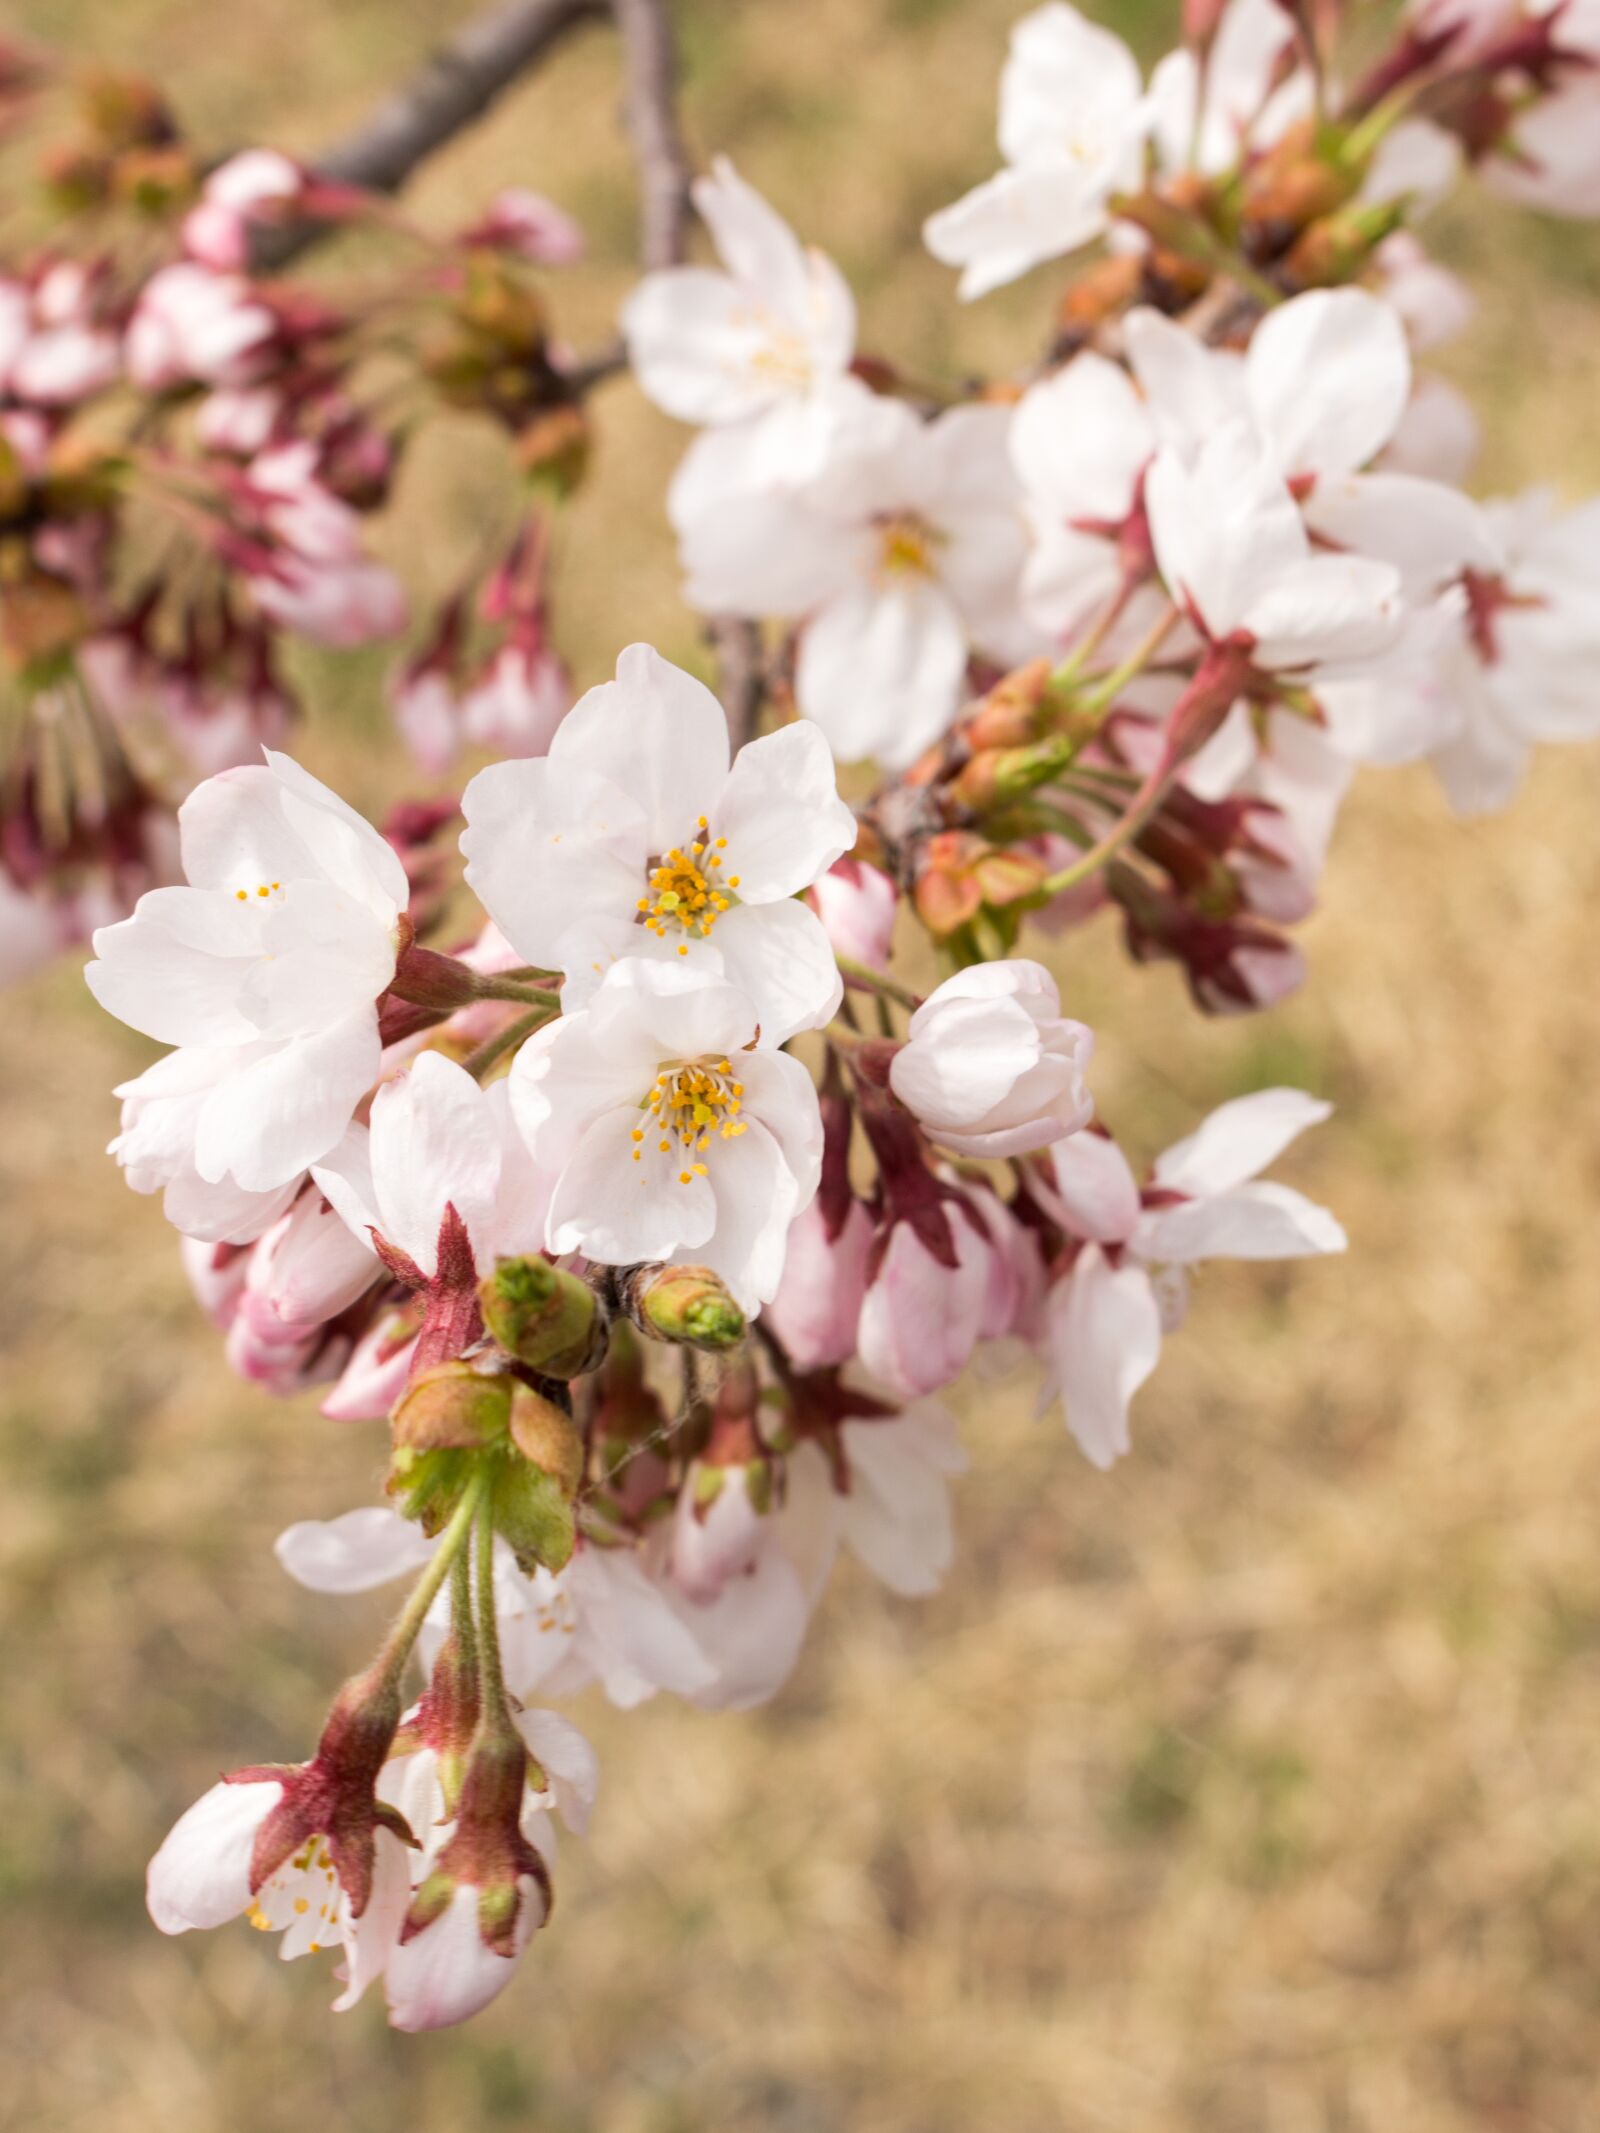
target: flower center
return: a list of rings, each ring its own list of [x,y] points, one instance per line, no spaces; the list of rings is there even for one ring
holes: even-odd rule
[[[677,936],[709,938],[718,917],[736,900],[728,892],[738,889],[740,877],[721,874],[727,838],[709,839],[707,817],[701,816],[697,826],[697,836],[686,849],[675,847],[660,857],[647,876],[648,893],[637,900],[638,921],[663,940]],[[687,939],[678,939],[678,954],[688,955]]]
[[[790,391],[805,391],[812,383],[813,368],[809,348],[800,334],[778,322],[768,312],[754,311],[745,320],[763,336],[762,344],[750,354],[750,369],[774,385]]]
[[[236,900],[247,903],[258,899],[263,900],[269,899],[273,894],[282,894],[282,884],[278,881],[258,884],[255,888],[253,898],[250,891],[243,887],[239,888],[235,891]]]
[[[259,1931],[285,1930],[298,1924],[303,1937],[306,1933],[325,1934],[329,1941],[337,1936],[338,1883],[325,1838],[313,1837],[262,1884],[247,1914],[249,1924]],[[306,1941],[306,1952],[316,1953],[325,1942],[314,1938]]]
[[[878,567],[882,574],[933,576],[935,569],[935,553],[943,538],[938,530],[917,514],[909,512],[888,516],[880,520],[877,527],[879,544]]]
[[[724,1056],[661,1069],[641,1107],[650,1114],[648,1123],[632,1130],[633,1160],[641,1163],[652,1142],[656,1152],[679,1162],[678,1182],[686,1185],[696,1176],[708,1175],[707,1165],[698,1159],[708,1151],[714,1138],[731,1141],[748,1130],[741,1116],[743,1084],[734,1078],[730,1060]]]

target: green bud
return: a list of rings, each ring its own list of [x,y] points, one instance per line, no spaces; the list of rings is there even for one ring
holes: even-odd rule
[[[388,1493],[399,1498],[402,1515],[418,1523],[430,1538],[441,1532],[456,1506],[475,1462],[472,1453],[454,1449],[424,1450],[401,1444],[392,1453],[387,1484]]]
[[[660,1339],[715,1352],[727,1352],[744,1337],[746,1317],[713,1270],[700,1266],[670,1266],[654,1271],[638,1288],[636,1320],[642,1330]]]
[[[391,1426],[394,1445],[420,1451],[451,1449],[474,1450],[503,1439],[508,1431],[514,1380],[505,1374],[484,1375],[462,1361],[449,1361],[423,1373],[409,1385],[392,1413]]]
[[[453,1875],[436,1871],[427,1877],[414,1894],[407,1915],[406,1924],[414,1932],[429,1926],[447,1909],[454,1895],[457,1884]]]
[[[525,1364],[549,1377],[570,1378],[596,1366],[604,1349],[605,1329],[594,1291],[577,1276],[536,1255],[498,1260],[495,1272],[480,1285],[479,1299],[486,1330],[501,1347]]]

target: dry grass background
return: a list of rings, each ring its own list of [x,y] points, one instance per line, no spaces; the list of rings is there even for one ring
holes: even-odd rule
[[[663,1701],[627,1718],[588,1707],[605,1781],[593,1842],[564,1851],[557,1913],[517,1988],[465,2035],[392,2037],[374,2004],[335,2022],[316,1963],[280,1968],[245,1930],[163,1942],[142,1915],[142,1862],[178,1808],[226,1763],[299,1753],[376,1616],[290,1590],[268,1552],[288,1518],[335,1513],[374,1489],[381,1443],[235,1385],[189,1301],[156,1206],[129,1197],[102,1156],[111,1084],[148,1056],[60,970],[8,996],[0,1023],[1,1594],[6,1628],[0,1702],[0,2125],[9,2133],[284,2133],[304,2127],[718,2133],[1576,2133],[1600,2123],[1600,1414],[1600,1104],[1596,1103],[1600,759],[1550,754],[1511,815],[1463,829],[1421,773],[1368,778],[1343,823],[1305,995],[1269,1021],[1202,1024],[1168,973],[1129,973],[1106,937],[1069,943],[1060,960],[1070,1001],[1105,1033],[1098,1082],[1106,1114],[1161,1141],[1216,1099],[1285,1077],[1330,1094],[1339,1111],[1285,1169],[1347,1220],[1350,1258],[1303,1269],[1217,1271],[1139,1408],[1136,1457],[1101,1479],[1015,1390],[968,1397],[960,1568],[938,1602],[914,1607],[841,1575],[792,1689],[763,1715],[704,1719]],[[993,81],[1011,0],[703,0],[688,10],[688,122],[699,149],[727,148],[857,279],[870,340],[945,371],[1015,359],[1052,277],[962,314],[915,242],[920,215],[989,167]],[[224,10],[197,0],[10,0],[7,23],[157,75],[210,138],[324,139],[464,10],[441,0],[284,0]],[[1487,409],[1490,480],[1600,484],[1594,244],[1469,205],[1440,238],[1481,280],[1485,310],[1454,366]],[[418,200],[440,216],[502,181],[541,184],[587,221],[597,260],[569,277],[566,314],[581,337],[603,330],[625,277],[632,187],[614,137],[611,51],[596,33],[428,174]],[[691,656],[658,499],[680,437],[622,384],[605,401],[603,458],[572,526],[562,619],[586,681],[640,633]],[[379,735],[373,671],[323,665],[307,754],[375,803],[405,778]],[[429,537],[406,565],[441,580],[486,511],[485,456],[460,436],[418,468]]]

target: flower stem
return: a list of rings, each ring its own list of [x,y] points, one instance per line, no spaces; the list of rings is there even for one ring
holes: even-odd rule
[[[1041,896],[1052,898],[1088,878],[1132,840],[1160,805],[1177,765],[1175,758],[1165,752],[1130,802],[1127,810],[1097,843],[1066,867],[1046,879],[1041,886]]]
[[[502,1029],[479,1045],[462,1063],[467,1071],[480,1081],[508,1052],[517,1048],[525,1038],[552,1019],[553,1010],[541,1006],[515,1018]]]
[[[480,1733],[500,1731],[509,1723],[499,1639],[494,1578],[494,1519],[492,1499],[486,1491],[477,1504],[476,1573],[478,1648],[478,1673],[480,1688]]]
[[[422,1572],[386,1640],[377,1664],[388,1678],[397,1677],[407,1661],[431,1605],[466,1544],[481,1501],[486,1501],[487,1476],[481,1469],[471,1476],[430,1560]]]
[[[1095,685],[1078,707],[1081,714],[1095,716],[1110,709],[1127,684],[1138,676],[1159,649],[1180,619],[1180,611],[1175,603],[1170,603],[1138,645],[1118,667],[1096,680]]]
[[[918,994],[886,978],[866,965],[842,955],[836,955],[837,965],[844,977],[851,983],[893,1000],[910,1011],[915,1011],[924,1003]]]

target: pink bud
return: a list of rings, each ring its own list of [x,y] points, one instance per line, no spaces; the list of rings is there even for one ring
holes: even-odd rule
[[[731,1580],[753,1569],[767,1531],[771,1481],[766,1461],[722,1466],[694,1462],[678,1494],[672,1537],[671,1567],[674,1580],[691,1601],[705,1606],[714,1603]]]
[[[830,1239],[820,1202],[814,1200],[790,1227],[781,1284],[763,1317],[799,1370],[808,1371],[842,1364],[853,1355],[874,1232],[872,1222],[861,1202],[852,1200],[838,1236]]]
[[[821,920],[835,953],[881,971],[889,960],[899,894],[889,876],[869,864],[846,857],[838,861],[806,893]]]

